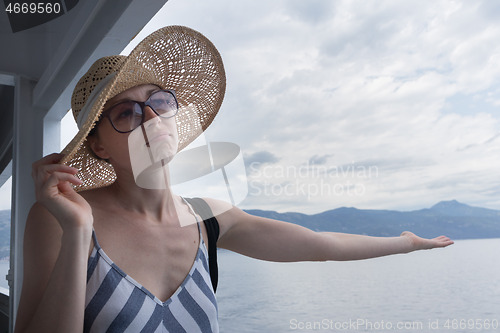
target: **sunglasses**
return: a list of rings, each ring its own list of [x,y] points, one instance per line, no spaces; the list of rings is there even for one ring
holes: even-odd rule
[[[127,133],[132,131],[144,123],[145,117],[144,109],[146,106],[150,107],[155,114],[163,118],[170,118],[175,116],[178,111],[178,103],[173,90],[159,90],[152,93],[145,102],[142,102],[130,100],[118,103],[103,111],[102,115],[110,120],[111,124],[116,131],[120,133]]]

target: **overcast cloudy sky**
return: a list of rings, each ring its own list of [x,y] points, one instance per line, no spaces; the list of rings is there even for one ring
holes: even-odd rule
[[[209,140],[234,142],[241,147],[247,165],[249,196],[241,203],[241,207],[312,213],[343,206],[353,206],[359,208],[411,210],[429,207],[439,201],[455,199],[471,205],[500,209],[500,22],[500,1],[358,1],[170,0],[137,37],[136,42],[161,26],[175,24],[186,25],[201,32],[214,42],[224,59],[227,77],[227,92],[222,108],[206,135]]]
[[[227,92],[223,106],[207,136],[211,140],[231,141],[241,146],[248,167],[249,195],[241,207],[306,212],[310,213],[343,206],[407,210],[425,208],[441,200],[455,199],[468,204],[500,209],[500,22],[500,3],[492,1],[275,1],[170,0],[138,39],[161,26],[173,24],[187,25],[203,33],[213,41],[223,57],[227,73]]]

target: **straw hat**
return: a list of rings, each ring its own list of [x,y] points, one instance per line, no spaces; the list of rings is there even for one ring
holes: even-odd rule
[[[179,137],[179,151],[189,144],[211,124],[221,105],[225,91],[225,73],[221,57],[214,45],[200,33],[189,28],[180,26],[169,26],[158,30],[148,36],[136,46],[129,56],[110,56],[98,59],[78,82],[73,92],[71,103],[73,114],[79,129],[78,133],[62,152],[66,156],[59,162],[79,169],[78,177],[83,181],[82,185],[74,187],[77,191],[110,185],[117,177],[111,164],[95,156],[86,143],[87,136],[98,120],[107,100],[128,89],[143,84],[154,84],[163,89],[171,89],[175,91],[179,106],[176,120]]]

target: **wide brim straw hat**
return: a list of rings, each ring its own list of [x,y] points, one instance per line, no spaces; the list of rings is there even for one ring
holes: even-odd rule
[[[226,79],[221,56],[213,44],[199,32],[183,26],[168,26],[155,31],[139,43],[128,56],[109,56],[97,60],[81,78],[74,89],[71,102],[72,109],[79,131],[72,140],[63,150],[64,158],[59,162],[79,169],[77,176],[84,184],[74,187],[78,191],[111,185],[116,180],[116,174],[112,166],[106,161],[96,157],[87,144],[87,136],[99,119],[106,101],[130,88],[144,84],[154,84],[163,89],[171,89],[175,91],[179,106],[176,120],[179,137],[179,151],[188,145],[210,125],[219,110],[225,93]]]

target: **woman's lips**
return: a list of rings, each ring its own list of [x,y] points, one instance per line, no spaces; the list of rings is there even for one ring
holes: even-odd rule
[[[150,147],[150,144],[155,142],[158,141],[162,140],[164,138],[171,136],[170,134],[158,134],[160,135],[152,136],[152,138],[146,141],[146,146],[149,147]]]

